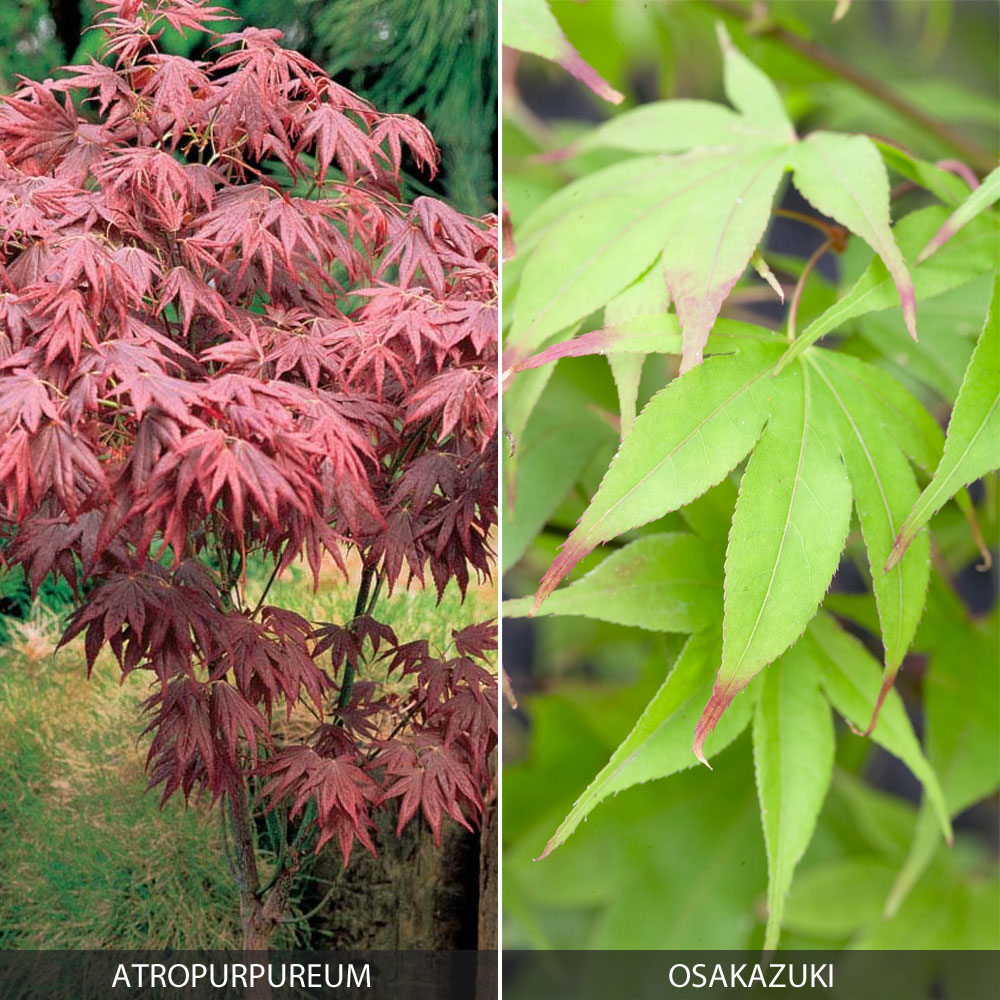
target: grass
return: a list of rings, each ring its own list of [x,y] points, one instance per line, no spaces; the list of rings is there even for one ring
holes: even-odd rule
[[[172,801],[160,812],[156,793],[146,793],[142,748],[136,745],[138,703],[143,696],[145,679],[135,674],[119,688],[114,663],[101,662],[88,683],[79,650],[72,648],[32,661],[15,645],[0,658],[0,819],[0,946],[5,948],[56,949],[235,946],[239,944],[238,896],[222,859],[221,838],[214,812]]]
[[[175,798],[161,812],[157,791],[145,792],[144,747],[136,742],[142,726],[137,709],[146,692],[149,676],[137,671],[120,685],[117,664],[103,655],[88,682],[80,643],[55,652],[60,623],[56,615],[36,605],[23,621],[7,620],[0,656],[0,855],[0,947],[25,949],[238,948],[240,941],[238,893],[225,863],[217,810]],[[450,629],[496,616],[496,590],[489,584],[471,587],[465,604],[451,584],[439,606],[434,591],[415,587],[381,598],[375,615],[395,629],[402,641],[423,636],[442,647],[450,640]],[[296,565],[274,583],[267,602],[292,609],[314,621],[346,622],[351,616],[357,585],[356,566],[348,582],[336,571],[323,576],[315,593],[308,573]],[[247,582],[248,598],[260,593],[266,574],[253,572]],[[294,946],[298,931],[289,926],[273,946]]]

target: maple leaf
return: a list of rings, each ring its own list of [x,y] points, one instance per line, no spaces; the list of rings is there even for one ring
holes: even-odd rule
[[[195,316],[199,313],[212,317],[229,330],[234,329],[231,307],[219,293],[198,276],[187,269],[179,266],[169,269],[160,287],[160,314],[172,301],[180,306],[182,327],[184,334],[188,334]],[[206,357],[214,357],[206,351]]]
[[[354,838],[374,854],[374,847],[368,830],[374,826],[368,815],[370,804],[379,800],[379,787],[357,764],[352,753],[323,758],[308,746],[285,747],[257,768],[259,775],[271,779],[264,785],[261,795],[275,804],[287,798],[291,800],[290,815],[298,815],[310,800],[315,803],[317,811],[315,822],[321,832],[316,851],[331,837],[338,837],[346,867]]]
[[[853,499],[872,567],[883,567],[898,531],[918,492],[909,461],[931,468],[941,450],[941,434],[931,418],[904,389],[871,365],[815,348],[775,375],[785,347],[764,341],[714,358],[667,385],[635,420],[599,490],[539,587],[532,610],[537,610],[561,577],[598,544],[688,503],[717,483],[751,451],[732,521],[727,552],[722,661],[715,687],[697,728],[694,750],[701,759],[704,740],[739,690],[799,637],[826,593],[844,547]],[[886,685],[890,685],[915,632],[928,580],[929,558],[926,540],[890,573],[872,573],[885,650]]]
[[[462,468],[454,455],[437,451],[428,451],[408,464],[399,478],[393,485],[393,498],[395,503],[401,506],[407,506],[421,513],[433,496],[438,495],[450,497],[458,492]]]
[[[27,368],[17,368],[4,377],[4,393],[0,398],[0,436],[7,435],[17,424],[32,433],[36,433],[43,419],[54,420],[58,418],[57,400],[53,398],[51,385]]]
[[[417,164],[428,172],[431,179],[436,175],[439,152],[428,129],[416,119],[406,115],[385,115],[380,117],[372,133],[372,139],[375,144],[380,146],[384,143],[389,148],[389,157],[394,173],[399,174],[402,161],[402,146],[404,142]],[[414,205],[421,199],[415,199]]]
[[[599,96],[612,103],[618,104],[624,99],[622,94],[613,89],[579,54],[568,40],[552,13],[546,0],[502,0],[502,33],[505,45],[541,56],[556,62]]]
[[[362,657],[366,642],[370,645],[372,656],[377,655],[382,642],[388,643],[395,648],[398,639],[392,629],[367,615],[359,615],[347,625],[328,623],[322,625],[311,633],[311,637],[317,641],[311,655],[316,658],[329,651],[334,672],[338,672],[346,663],[356,664]]]
[[[410,424],[428,420],[436,430],[439,439],[445,439],[456,427],[473,428],[481,424],[491,429],[495,424],[495,409],[488,401],[496,395],[496,381],[489,373],[469,368],[455,368],[435,375],[409,396],[406,421]]]
[[[391,592],[400,574],[404,561],[409,568],[411,579],[415,577],[423,582],[423,567],[426,556],[422,546],[418,545],[414,536],[413,518],[410,511],[403,509],[391,512],[386,519],[385,527],[379,530],[370,547],[371,559],[381,560],[381,571]]]
[[[76,140],[78,121],[72,102],[67,98],[65,105],[56,98],[49,86],[25,79],[22,88],[0,101],[0,142],[8,162],[34,173],[44,173],[72,148]]]
[[[107,113],[113,102],[129,100],[133,92],[126,77],[111,67],[105,65],[90,57],[87,65],[75,65],[64,67],[64,71],[71,74],[70,79],[54,81],[53,88],[63,91],[79,88],[85,88],[90,91],[97,91],[96,95],[87,99],[97,103],[98,113],[102,115]]]
[[[96,348],[100,346],[99,334],[92,319],[92,309],[81,292],[74,288],[61,288],[51,281],[42,285],[36,285],[22,291],[21,301],[31,306],[32,314],[36,320],[42,320],[45,324],[36,341],[37,348],[44,348],[45,364],[50,365],[66,350],[75,362],[79,362],[85,343]]]
[[[445,294],[445,270],[433,241],[425,231],[419,219],[390,216],[388,220],[388,238],[381,262],[380,273],[384,273],[391,265],[397,265],[399,284],[405,287],[411,284],[419,271],[433,292],[440,297]]]
[[[176,676],[162,684],[159,690],[144,702],[144,710],[152,717],[143,734],[153,733],[147,757],[147,769],[150,775],[149,788],[162,784],[161,807],[178,790],[183,791],[186,800],[194,789],[207,788],[211,793],[213,802],[224,792],[230,791],[238,779],[238,767],[234,756],[228,752],[226,731],[216,732],[216,723],[227,726],[229,721],[216,698],[214,685],[208,685],[188,676]],[[249,727],[252,734],[254,722],[252,714],[243,709],[240,716],[240,725]]]
[[[482,689],[465,685],[458,685],[451,694],[448,705],[429,717],[444,716],[444,746],[450,746],[457,741],[461,741],[468,751],[473,761],[480,770],[488,773],[488,758],[498,742],[498,712],[496,681],[490,676],[491,686]]]
[[[462,656],[470,656],[488,660],[488,651],[497,650],[498,640],[498,632],[495,620],[491,620],[486,622],[469,625],[460,630],[452,630],[452,639],[458,652]]]
[[[309,623],[293,613],[274,608],[263,609],[262,622],[257,622],[238,612],[227,613],[222,622],[220,638],[225,650],[213,669],[213,678],[223,678],[232,670],[237,690],[253,703],[263,705],[269,718],[275,700],[284,697],[289,715],[300,699],[304,689],[318,710],[322,711],[322,694],[329,681],[317,667],[307,649],[306,641],[311,629]]]
[[[96,586],[71,616],[59,645],[64,645],[85,631],[85,646],[88,670],[92,670],[98,653],[105,643],[109,644],[119,663],[126,672],[133,670],[147,657],[163,681],[176,674],[191,672],[193,655],[209,660],[217,648],[216,637],[224,620],[215,600],[210,600],[201,589],[172,583],[169,573],[155,562],[140,567],[134,566],[128,571],[113,574]]]
[[[107,493],[108,486],[106,472],[95,455],[92,444],[74,432],[60,420],[44,422],[34,433],[15,427],[0,444],[0,479],[6,496],[8,516],[17,511],[23,517],[37,507],[51,491],[71,517],[76,515],[82,504],[94,494]]]
[[[88,517],[92,519],[99,516],[92,513],[73,521],[66,518],[50,518],[35,514],[22,523],[7,555],[10,565],[23,564],[28,570],[28,579],[34,596],[49,573],[58,573],[68,582],[75,593],[78,588],[78,572],[75,554],[78,550]]]
[[[935,470],[932,480],[918,498],[897,535],[884,566],[884,572],[891,572],[931,516],[961,488],[995,468],[1000,447],[1000,387],[995,374],[1000,366],[1000,278],[995,277],[989,309],[980,337],[967,369],[952,412],[940,461]],[[987,551],[982,568],[989,568],[989,555]]]
[[[395,741],[384,742],[375,763],[385,769],[388,778],[393,779],[383,794],[386,799],[400,798],[397,836],[420,809],[432,831],[436,843],[440,846],[442,815],[448,815],[467,829],[473,830],[466,813],[480,810],[482,806],[481,792],[471,778],[464,754],[457,744],[446,746],[443,737],[432,731],[422,731],[415,734],[412,742],[405,744]]]
[[[210,687],[210,711],[209,720],[213,731],[217,733],[231,761],[235,764],[238,758],[239,734],[241,730],[250,750],[252,765],[257,766],[257,740],[258,734],[269,742],[270,731],[267,721],[260,711],[234,687],[223,680],[214,680]]]
[[[787,167],[792,167],[794,184],[814,206],[862,237],[884,261],[894,279],[909,330],[915,336],[913,284],[890,228],[888,175],[881,157],[869,139],[817,133],[798,143],[773,84],[734,47],[720,27],[727,95],[739,114],[702,102],[665,102],[622,115],[591,135],[585,148],[608,147],[646,154],[601,170],[571,185],[543,205],[518,234],[519,253],[528,253],[509,339],[513,362],[521,361],[544,341],[602,306],[652,267],[660,272],[674,304],[683,336],[682,371],[701,363],[705,343],[726,297],[744,271],[768,225],[774,193]]]
[[[207,64],[180,56],[161,53],[150,53],[144,60],[145,65],[153,66],[155,71],[149,74],[139,93],[151,101],[150,115],[161,135],[171,132],[170,148],[176,149],[186,129],[199,120],[201,107],[206,105],[213,89],[207,73]],[[102,105],[108,99],[102,92]],[[110,82],[106,85],[109,90],[113,86]]]
[[[278,524],[282,507],[305,510],[314,481],[309,473],[265,452],[252,442],[231,437],[220,429],[206,428],[193,431],[178,446],[159,461],[153,472],[149,493],[157,498],[150,503],[150,509],[161,509],[170,504],[183,504],[192,490],[196,490],[201,505],[208,511],[221,494],[231,526],[238,533],[242,533],[247,500],[252,500],[257,511],[274,524]],[[165,532],[171,540],[179,539],[171,525],[179,530],[180,524],[169,515]]]
[[[316,160],[319,166],[318,179],[322,183],[330,166],[335,162],[349,182],[354,182],[359,172],[363,171],[375,177],[379,175],[376,160],[380,153],[378,143],[344,111],[330,103],[323,102],[303,113],[299,123],[300,128],[298,152],[313,147]]]
[[[180,230],[188,214],[201,208],[210,211],[213,206],[217,173],[200,165],[184,165],[164,150],[141,147],[118,151],[105,157],[93,170],[95,177],[106,188],[106,197],[117,205],[123,192],[128,192],[127,204],[141,205],[163,231],[173,233]]]
[[[110,397],[127,400],[136,418],[141,419],[146,413],[156,410],[166,413],[178,424],[191,428],[199,427],[201,422],[192,410],[203,403],[203,396],[196,385],[163,372],[157,365],[122,365],[117,369],[118,383],[109,393]]]

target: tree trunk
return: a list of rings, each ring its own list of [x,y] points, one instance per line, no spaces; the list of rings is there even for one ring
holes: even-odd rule
[[[498,947],[498,919],[499,915],[498,870],[499,847],[497,802],[494,794],[487,802],[482,821],[479,850],[478,947],[481,951],[497,952]],[[476,1000],[493,1000],[497,995],[499,969],[498,965],[499,955],[480,955],[477,965]]]
[[[498,862],[499,848],[497,803],[495,798],[488,803],[483,818],[480,839],[479,892],[478,909],[478,948],[484,950],[496,950],[498,946],[498,925],[499,905],[498,882]]]
[[[242,947],[244,952],[264,952],[268,950],[269,945],[274,928],[262,916],[260,903],[254,899],[247,901],[243,899],[241,893],[241,909],[243,936]]]
[[[240,907],[244,952],[267,951],[275,929],[286,913],[288,899],[294,884],[299,866],[294,855],[286,861],[286,865],[269,888],[262,892],[256,858],[255,837],[245,784],[240,783],[229,797],[231,824],[233,835],[233,857],[240,894]]]

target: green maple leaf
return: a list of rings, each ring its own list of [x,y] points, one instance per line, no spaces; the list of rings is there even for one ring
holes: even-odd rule
[[[971,359],[950,419],[947,438],[940,463],[931,482],[915,502],[894,543],[884,567],[890,572],[909,548],[927,538],[919,532],[935,512],[960,489],[1000,465],[1000,275],[994,278],[992,299],[984,327]]]
[[[917,627],[928,580],[929,552],[926,538],[919,538],[891,570],[881,572],[906,517],[920,492],[910,462],[931,469],[937,465],[944,438],[932,419],[906,390],[880,370],[855,359],[814,348],[777,373],[785,349],[781,342],[746,340],[737,348],[731,346],[675,380],[653,397],[626,435],[595,496],[539,586],[532,609],[536,613],[564,575],[597,546],[686,505],[723,480],[749,454],[729,532],[725,566],[722,656],[714,688],[697,726],[693,748],[701,760],[704,740],[740,689],[798,639],[822,602],[844,549],[853,502],[869,557],[885,653],[884,681],[868,727],[870,731]],[[559,601],[563,614],[572,602],[571,589]]]
[[[879,686],[879,666],[860,642],[842,630],[831,617],[821,612],[809,625],[804,635],[764,676],[753,681],[705,742],[706,756],[714,756],[731,744],[752,722],[755,766],[769,868],[767,947],[776,946],[793,873],[810,840],[832,777],[833,747],[832,708],[853,726],[861,725]],[[575,802],[547,843],[542,858],[561,846],[600,803],[628,788],[686,770],[695,763],[688,749],[689,733],[712,686],[712,672],[721,652],[721,637],[716,626],[691,634],[670,672],[625,739]],[[934,771],[925,757],[897,692],[890,691],[871,738],[905,764],[925,788],[927,811],[947,839],[951,838],[948,806]]]
[[[910,332],[916,336],[914,287],[890,226],[888,174],[876,146],[865,137],[817,133],[799,142],[771,81],[732,45],[720,26],[726,93],[735,110],[706,102],[672,101],[649,105],[624,114],[594,131],[577,149],[608,147],[643,155],[596,172],[563,189],[540,208],[517,236],[524,263],[507,344],[514,362],[523,361],[543,343],[606,304],[652,268],[668,288],[683,333],[682,372],[699,364],[722,304],[751,261],[768,225],[775,193],[786,170],[792,168],[795,185],[814,206],[865,240],[885,264],[894,282]],[[615,378],[627,383],[631,373]]]
[[[555,62],[605,100],[617,104],[623,100],[623,95],[611,87],[579,54],[566,37],[545,0],[502,0],[502,33],[504,45],[537,55]]]

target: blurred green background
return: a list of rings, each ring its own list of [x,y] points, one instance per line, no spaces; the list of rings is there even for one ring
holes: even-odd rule
[[[714,772],[699,768],[631,789],[598,807],[564,845],[542,861],[534,861],[572,805],[624,739],[677,656],[679,640],[580,618],[505,619],[504,661],[520,703],[504,715],[503,827],[504,948],[759,948],[763,941],[767,873],[748,732],[713,761]],[[550,5],[573,46],[626,99],[618,109],[600,100],[557,65],[530,55],[504,51],[503,194],[514,228],[554,192],[612,155],[552,156],[593,124],[644,102],[677,97],[724,101],[715,24],[722,19],[736,44],[776,82],[800,134],[821,128],[886,137],[928,160],[960,159],[981,176],[996,164],[1000,120],[997,4],[946,0],[856,0],[841,23],[831,24],[835,0],[772,2],[555,2]],[[958,817],[955,849],[939,847],[930,866],[893,920],[882,919],[884,900],[909,850],[917,821],[919,785],[898,761],[839,727],[834,783],[791,890],[782,948],[996,948],[1000,943],[997,794]],[[617,447],[617,394],[605,359],[592,356],[558,362],[517,445],[518,488],[506,497],[503,543],[504,596],[530,595],[593,494]],[[978,572],[978,550],[961,514],[949,504],[932,525],[940,550],[924,623],[897,683],[919,735],[925,730],[921,704],[947,678],[963,678],[968,704],[997,705],[997,479],[993,475],[973,489],[983,533],[994,554],[994,572]],[[884,366],[907,385],[941,421],[946,420],[983,320],[990,291],[988,277],[920,304],[921,344],[910,342],[897,309],[864,317],[843,330],[842,349]],[[872,255],[854,239],[843,256],[826,255],[804,294],[800,313],[806,323],[851,286]],[[855,542],[849,548],[826,606],[860,621],[875,615],[863,549]],[[794,280],[822,237],[794,220],[776,219],[767,238],[767,257]],[[733,293],[723,314],[778,328],[783,312],[770,289],[752,278]],[[676,373],[676,360],[650,355],[643,368],[639,406]],[[903,188],[892,204],[895,218],[932,201],[923,191]],[[685,529],[675,513],[634,534]],[[515,257],[505,273],[505,299],[515,290],[521,262]],[[530,378],[516,377],[507,399],[530,394]],[[782,207],[811,211],[786,184]],[[576,579],[606,555],[598,551],[577,567]],[[600,326],[598,316],[584,322],[580,332]]]

